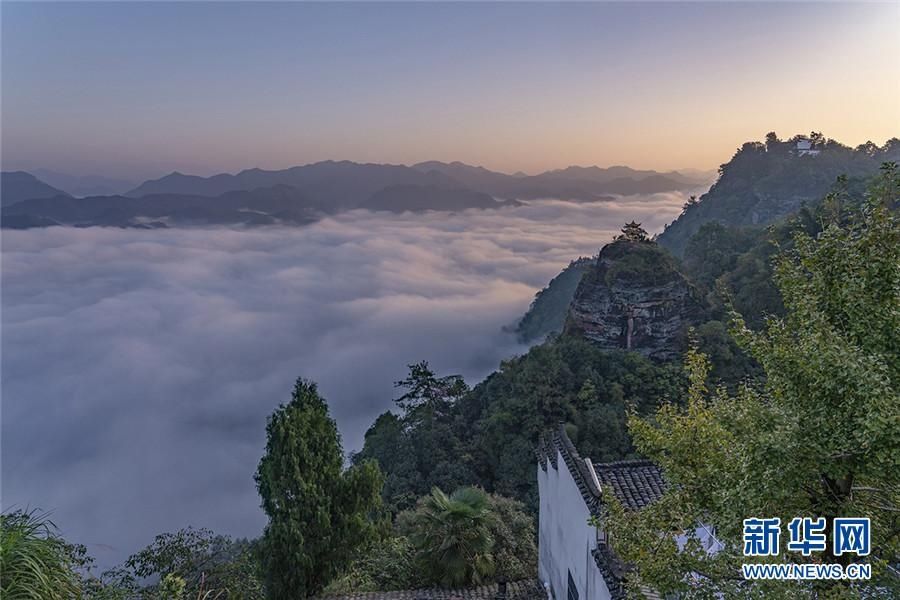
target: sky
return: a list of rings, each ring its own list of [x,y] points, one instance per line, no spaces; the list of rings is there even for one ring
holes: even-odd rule
[[[510,357],[525,350],[503,327],[516,323],[537,291],[575,257],[594,255],[628,219],[636,218],[654,233],[679,213],[687,194],[673,193],[593,203],[546,201],[495,210],[397,215],[356,210],[300,228],[188,228],[164,230],[59,227],[2,232],[2,263],[2,509],[33,507],[48,511],[68,541],[86,544],[100,566],[110,567],[152,541],[155,535],[192,525],[235,536],[258,537],[265,522],[252,476],[264,451],[266,418],[280,403],[288,401],[294,379],[301,376],[317,381],[349,451],[360,449],[365,431],[399,394],[392,384],[406,375],[406,365],[427,359],[438,374],[460,373],[473,385]]]
[[[203,175],[255,167],[275,169],[327,159],[411,164],[423,160],[459,160],[500,170],[533,172],[575,164],[662,169],[713,168],[727,161],[740,144],[774,130],[785,137],[814,129],[852,146],[870,140],[880,144],[897,133],[900,122],[900,3],[597,3],[593,4],[371,3],[2,3],[2,161],[4,170],[47,168],[74,174],[96,174],[140,180],[175,170]]]

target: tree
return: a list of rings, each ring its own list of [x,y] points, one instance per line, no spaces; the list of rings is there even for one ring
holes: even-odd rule
[[[696,195],[691,195],[688,200],[688,201],[683,204],[683,211],[689,210],[691,207],[695,206],[699,202]]]
[[[643,242],[648,241],[648,233],[640,226],[642,224],[632,221],[625,224],[621,230],[622,234],[616,237],[615,240],[622,240],[634,242]]]
[[[186,587],[186,583],[184,579],[172,573],[168,573],[163,577],[158,586],[159,592],[158,596],[162,600],[183,600]]]
[[[732,326],[740,344],[760,363],[767,377],[764,389],[745,386],[733,397],[720,388],[711,394],[706,390],[707,361],[694,351],[687,356],[691,385],[685,409],[665,405],[651,421],[632,416],[628,423],[638,449],[659,463],[672,484],[659,502],[638,513],[628,515],[613,505],[610,520],[611,539],[620,555],[637,566],[632,585],[646,584],[663,593],[680,592],[699,596],[717,593],[750,597],[854,597],[898,593],[898,582],[886,565],[896,561],[900,547],[900,359],[900,223],[888,209],[900,199],[900,178],[895,164],[885,164],[864,205],[849,213],[826,211],[822,231],[814,238],[801,229],[795,233],[793,250],[779,255],[774,276],[788,312],[781,318],[770,318],[764,331],[752,332],[735,312]],[[742,519],[752,516],[781,517],[783,522],[798,516],[826,517],[871,517],[873,582],[828,581],[789,585],[763,581],[749,582],[740,578]],[[725,549],[709,557],[693,535],[680,551],[673,537],[701,523],[713,524]],[[805,556],[784,549],[779,559],[800,563],[822,560],[846,564],[853,556]]]
[[[268,592],[273,599],[308,597],[320,592],[335,575],[345,567],[354,549],[370,540],[375,531],[370,516],[379,508],[382,477],[375,462],[367,461],[344,470],[342,449],[335,422],[330,418],[325,400],[319,395],[316,384],[302,379],[296,382],[290,403],[279,407],[268,420],[266,453],[261,460],[255,477],[264,510],[269,518],[263,540]]]
[[[495,562],[492,553],[494,541],[491,535],[491,516],[487,494],[480,489],[469,487],[459,488],[449,496],[435,486],[430,495],[421,500],[414,511],[398,516],[398,526],[401,532],[407,532],[416,552],[416,561],[425,582],[450,588],[481,584],[495,572]]]
[[[189,598],[203,597],[203,593],[210,593],[221,600],[260,600],[265,597],[260,570],[258,541],[235,540],[208,530],[188,527],[175,532],[157,535],[151,544],[128,558],[122,566],[107,572],[94,585],[100,590],[104,583],[107,588],[131,591],[131,597],[152,598],[184,597]],[[181,589],[180,595],[173,592],[176,588]]]
[[[431,370],[427,361],[422,361],[415,364],[408,365],[409,373],[406,378],[395,383],[395,387],[407,389],[405,393],[394,401],[404,410],[407,420],[432,419],[437,415],[443,413],[453,402],[461,397],[469,390],[462,377],[458,375],[439,377]]]
[[[489,522],[490,535],[493,540],[492,556],[497,567],[494,575],[495,579],[501,577],[510,582],[533,577],[537,570],[537,553],[535,525],[535,519],[522,502],[496,494],[489,494],[488,505],[492,517]]]
[[[825,135],[819,132],[812,131],[809,136],[809,139],[813,148],[819,148],[825,144],[826,140]]]

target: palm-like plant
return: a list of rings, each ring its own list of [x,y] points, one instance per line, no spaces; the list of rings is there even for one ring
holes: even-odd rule
[[[449,496],[435,486],[430,496],[426,497],[415,514],[411,539],[417,551],[417,559],[424,574],[428,579],[445,587],[454,587],[481,583],[494,572],[494,561],[491,552],[494,542],[490,533],[490,513],[487,495],[481,490],[472,487],[460,488]]]
[[[73,548],[59,536],[53,523],[44,515],[34,512],[18,511],[0,515],[0,596],[5,600],[53,600],[77,597],[80,591],[80,578],[75,570],[77,566]]]

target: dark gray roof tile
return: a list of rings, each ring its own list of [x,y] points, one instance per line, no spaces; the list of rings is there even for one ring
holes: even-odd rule
[[[428,589],[406,590],[375,592],[358,592],[321,596],[319,600],[496,600],[499,585],[494,584],[455,590],[439,589]],[[506,596],[507,600],[546,600],[546,593],[543,587],[537,579],[529,579],[507,583],[507,589]]]
[[[633,460],[594,464],[594,468],[603,489],[611,488],[614,495],[627,509],[638,510],[650,504],[660,498],[666,488],[666,483],[658,466],[647,460]]]

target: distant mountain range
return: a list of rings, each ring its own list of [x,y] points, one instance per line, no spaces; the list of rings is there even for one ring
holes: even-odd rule
[[[469,187],[503,198],[525,199],[554,198],[581,201],[607,200],[612,195],[624,195],[645,194],[692,189],[711,183],[712,177],[689,177],[677,172],[660,173],[653,171],[642,171],[623,166],[605,168],[572,166],[565,169],[548,171],[537,175],[508,175],[457,162],[447,163],[432,161],[416,164],[413,168],[430,173],[438,173],[454,179]]]
[[[68,197],[67,193],[59,189],[55,188],[40,180],[33,175],[23,171],[14,171],[0,173],[0,206],[4,207],[30,199],[62,196]]]
[[[316,205],[294,188],[286,185],[247,191],[231,191],[215,197],[181,194],[153,194],[137,198],[122,196],[98,196],[83,198],[64,196],[31,199],[3,208],[3,227],[18,229],[56,225],[132,227],[137,228],[161,228],[179,225],[220,225],[235,224],[260,225],[280,223],[298,225],[314,222],[320,213]]]
[[[158,179],[147,181],[125,195],[136,197],[154,193],[184,193],[211,196],[238,189],[246,190],[281,184],[290,185],[327,200],[337,207],[358,206],[376,192],[389,186],[404,185],[436,186],[440,188],[465,188],[504,199],[531,199],[544,197],[586,201],[607,199],[611,195],[645,194],[694,188],[710,183],[709,179],[685,176],[677,172],[638,171],[627,167],[572,167],[531,176],[505,174],[458,162],[448,163],[433,161],[419,163],[410,167],[402,165],[362,164],[348,161],[325,161],[308,165],[273,171],[250,169],[234,174],[221,174],[206,178],[181,174],[176,172]]]
[[[125,182],[97,177],[77,178],[47,171],[55,181],[65,183],[70,194],[25,172],[2,173],[0,194],[3,199],[3,227],[27,228],[54,225],[144,227],[159,227],[183,224],[231,224],[304,223],[323,215],[358,209],[398,212],[431,210],[446,211],[496,208],[518,204],[518,199],[557,198],[584,201],[608,200],[617,195],[643,194],[696,188],[705,184],[701,179],[674,172],[639,171],[626,167],[572,167],[531,176],[522,174],[510,175],[460,163],[425,162],[413,166],[357,163],[346,161],[327,161],[281,170],[248,169],[235,174],[222,174],[204,177],[174,173],[144,183],[122,194],[92,194],[82,198],[72,198],[91,188],[120,189]]]
[[[134,181],[113,178],[97,175],[72,175],[47,169],[36,169],[31,173],[41,180],[75,197],[80,197],[123,194],[137,186]]]

